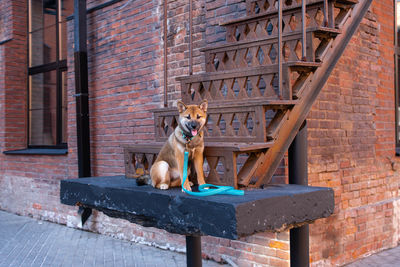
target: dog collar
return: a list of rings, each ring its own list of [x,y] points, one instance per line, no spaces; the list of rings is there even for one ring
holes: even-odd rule
[[[183,139],[186,140],[187,144],[188,143],[193,140],[194,136],[189,137],[189,136],[185,134],[183,130],[181,130],[182,136]]]

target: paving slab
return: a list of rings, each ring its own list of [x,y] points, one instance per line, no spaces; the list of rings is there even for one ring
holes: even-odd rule
[[[164,250],[93,233],[80,230],[53,223],[38,220],[0,211],[0,267],[31,266],[72,266],[76,267],[107,266],[129,267],[158,266],[162,267],[167,266],[186,266],[186,254]],[[400,266],[400,246],[369,256],[347,265],[345,267],[364,267],[368,266],[375,267],[395,267]],[[228,266],[211,261],[203,260],[203,267],[215,267]],[[111,253],[106,251],[111,245],[112,249]],[[112,261],[107,261],[106,257],[108,257],[112,256]]]
[[[66,226],[16,215],[2,211],[0,211],[0,267],[31,266],[50,266],[99,267],[103,266],[108,267],[141,266],[157,267],[172,266],[186,266],[186,255],[181,253],[164,250],[123,240],[119,240],[111,237],[67,227]],[[203,260],[203,266],[210,267],[215,267],[228,266],[207,260]]]
[[[396,267],[400,266],[400,246],[397,246],[397,247],[390,249],[385,250],[381,252],[374,254],[359,260],[345,266],[348,267],[364,267],[368,266],[375,267]]]

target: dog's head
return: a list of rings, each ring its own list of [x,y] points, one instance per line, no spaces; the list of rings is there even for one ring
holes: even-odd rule
[[[196,136],[206,123],[208,103],[207,100],[203,100],[199,105],[186,105],[181,101],[177,101],[177,105],[179,113],[179,125],[186,135],[190,134],[192,137]]]

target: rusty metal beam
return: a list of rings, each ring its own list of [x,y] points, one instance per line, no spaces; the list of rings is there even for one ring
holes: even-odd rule
[[[306,34],[306,0],[302,0],[302,60],[305,61],[307,60],[307,56],[306,52],[307,50]]]
[[[328,18],[329,14],[328,9],[328,0],[324,0],[324,12],[323,10],[324,16],[324,26],[327,27],[328,27],[328,23],[329,19]]]

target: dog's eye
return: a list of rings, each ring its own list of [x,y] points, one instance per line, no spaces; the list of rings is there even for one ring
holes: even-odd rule
[[[187,119],[189,119],[190,121],[191,117],[190,114],[189,116],[188,114]]]
[[[199,115],[197,115],[197,119],[200,119],[202,117]]]

